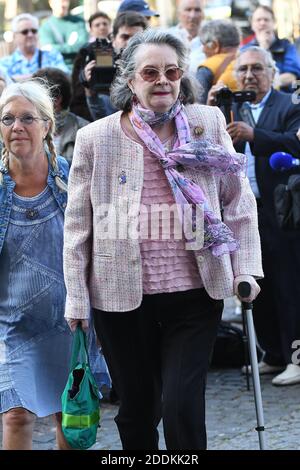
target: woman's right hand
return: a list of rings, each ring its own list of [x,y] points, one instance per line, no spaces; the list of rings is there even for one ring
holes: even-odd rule
[[[84,332],[87,333],[89,328],[89,321],[86,319],[67,319],[67,324],[68,322],[69,327],[73,333],[75,332],[78,325],[80,324]]]

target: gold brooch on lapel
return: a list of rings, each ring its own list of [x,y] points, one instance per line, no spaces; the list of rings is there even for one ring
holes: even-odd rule
[[[118,177],[119,184],[125,184],[127,180],[127,179],[125,171],[122,171]]]
[[[198,126],[194,128],[193,132],[195,136],[199,136],[203,134],[204,130],[202,127]]]

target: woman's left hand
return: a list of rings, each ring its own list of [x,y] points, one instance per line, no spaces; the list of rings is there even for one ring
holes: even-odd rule
[[[238,275],[234,280],[234,292],[237,297],[243,302],[251,302],[256,298],[260,291],[260,287],[252,276],[248,275]],[[245,298],[241,298],[241,297],[238,292],[238,285],[242,282],[247,282],[250,284],[251,288],[250,294],[249,296]]]
[[[72,319],[68,318],[67,321],[69,327],[73,333],[75,332],[78,325],[80,324],[84,332],[87,333],[89,328],[89,321],[86,319]]]

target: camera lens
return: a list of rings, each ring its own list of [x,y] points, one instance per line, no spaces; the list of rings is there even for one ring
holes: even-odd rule
[[[228,104],[230,104],[232,101],[232,97],[233,93],[232,92],[229,88],[225,87],[223,88],[221,88],[216,94],[216,102],[217,106],[222,106]]]

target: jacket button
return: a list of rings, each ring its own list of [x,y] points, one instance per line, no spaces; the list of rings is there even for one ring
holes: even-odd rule
[[[203,262],[204,261],[204,257],[200,255],[200,256],[197,257],[197,258],[199,262]]]
[[[67,204],[65,201],[62,205],[63,208],[66,208]]]

